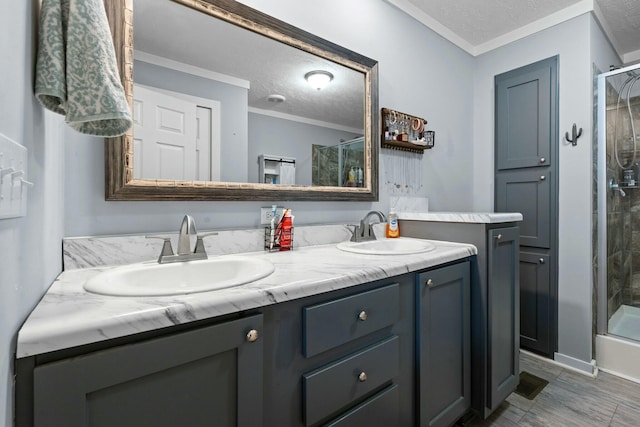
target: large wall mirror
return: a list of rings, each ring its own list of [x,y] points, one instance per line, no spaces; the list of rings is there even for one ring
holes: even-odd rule
[[[378,199],[378,85],[377,62],[231,0],[104,0],[114,38],[121,75],[135,123],[133,129],[123,137],[106,139],[106,200],[337,200],[370,201]]]

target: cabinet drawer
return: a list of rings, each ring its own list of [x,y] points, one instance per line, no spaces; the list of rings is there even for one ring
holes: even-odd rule
[[[359,427],[364,426],[373,427],[378,426],[391,427],[395,427],[399,426],[399,389],[398,385],[394,385],[387,388],[345,414],[338,419],[328,423],[326,427]]]
[[[388,286],[340,299],[304,308],[303,313],[303,353],[305,357],[311,357],[325,351],[393,324],[399,319],[399,287],[397,283]]]
[[[303,376],[303,410],[306,426],[310,426],[346,408],[354,402],[381,387],[398,375],[399,363],[399,339],[396,335],[381,342]]]

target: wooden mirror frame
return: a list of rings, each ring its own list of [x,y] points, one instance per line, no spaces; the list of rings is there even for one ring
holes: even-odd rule
[[[376,61],[320,38],[233,0],[165,0],[173,1],[294,47],[335,62],[363,73],[365,82],[364,134],[365,138],[365,187],[304,186],[203,181],[184,181],[141,179],[133,179],[133,129],[121,137],[105,139],[105,200],[144,200],[148,201],[167,200],[283,200],[314,201],[374,201],[378,200],[378,95],[378,65]],[[128,102],[131,109],[133,101],[133,0],[103,0],[113,36],[117,62]]]

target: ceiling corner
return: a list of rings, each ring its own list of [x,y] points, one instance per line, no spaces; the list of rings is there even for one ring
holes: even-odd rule
[[[611,26],[598,4],[595,1],[593,11],[595,17],[600,26],[607,37],[615,51],[618,56],[626,63],[628,62],[625,57],[630,54],[624,54],[620,46],[620,43],[615,36],[615,34],[611,27]]]
[[[476,47],[430,16],[426,13],[415,6],[407,0],[383,0],[399,9],[403,12],[429,28],[436,33],[473,56],[476,56]]]

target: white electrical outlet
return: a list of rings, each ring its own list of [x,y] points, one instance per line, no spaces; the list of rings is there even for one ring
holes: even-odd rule
[[[261,207],[260,210],[260,224],[263,225],[270,225],[271,221],[273,217],[272,208],[270,207]],[[284,207],[277,207],[276,210],[276,215],[277,219],[281,217],[284,211]]]

